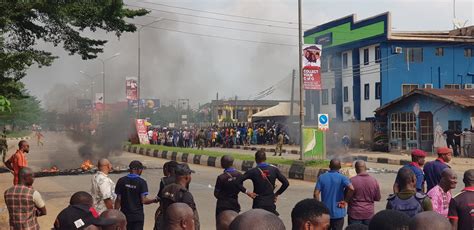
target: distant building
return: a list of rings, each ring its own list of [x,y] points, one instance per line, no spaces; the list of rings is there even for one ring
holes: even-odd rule
[[[251,122],[252,115],[269,108],[277,105],[282,101],[270,100],[213,100],[210,104],[212,121],[215,122]]]
[[[309,44],[321,44],[323,49],[321,62],[322,72],[322,83],[323,89],[319,91],[306,91],[305,99],[306,119],[307,124],[316,122],[316,113],[328,113],[330,117],[345,121],[352,120],[365,120],[373,118],[376,109],[415,89],[427,88],[448,89],[468,89],[473,88],[474,64],[472,63],[474,54],[474,26],[451,31],[434,32],[430,31],[416,32],[392,32],[390,14],[388,12],[360,21],[355,21],[355,15],[351,15],[320,25],[304,32],[304,43]],[[419,15],[413,15],[414,23]]]

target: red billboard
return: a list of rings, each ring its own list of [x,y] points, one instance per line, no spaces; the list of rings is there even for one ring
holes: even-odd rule
[[[145,119],[136,119],[135,123],[138,136],[140,145],[141,144],[149,144],[149,141],[147,133],[147,128],[145,124]]]
[[[322,86],[321,77],[321,45],[308,45],[303,48],[302,56],[303,54],[303,82],[304,90],[321,90]]]
[[[138,82],[137,78],[133,77],[127,77],[126,80],[126,99],[129,100],[137,100],[138,98]]]

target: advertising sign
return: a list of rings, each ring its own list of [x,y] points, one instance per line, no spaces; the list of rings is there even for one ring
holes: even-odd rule
[[[145,108],[155,110],[159,108],[160,108],[161,104],[160,99],[140,99],[140,108],[143,109]],[[138,100],[128,100],[128,106],[131,108],[137,108],[138,106]]]
[[[133,77],[127,77],[126,80],[126,99],[129,100],[137,100],[138,98],[138,82],[137,78]]]
[[[303,58],[303,80],[304,90],[321,90],[322,86],[321,77],[321,52],[322,50],[321,45],[317,45],[311,44],[313,45],[305,45],[302,52]]]
[[[144,119],[136,119],[135,125],[136,123],[136,128],[140,144],[149,144],[149,141],[147,133],[147,128],[145,124],[146,120]]]
[[[315,127],[303,127],[303,149],[304,153],[303,155],[305,159],[325,159],[326,149],[325,136],[325,132],[322,131]]]
[[[328,114],[318,114],[318,128],[323,131],[325,131],[329,129],[329,119]]]
[[[95,96],[95,107],[97,110],[101,110],[104,109],[104,100],[103,93],[96,93]]]

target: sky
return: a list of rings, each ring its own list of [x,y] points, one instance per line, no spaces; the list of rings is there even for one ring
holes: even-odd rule
[[[298,62],[297,35],[297,0],[190,0],[186,1],[142,0],[123,0],[130,8],[143,7],[152,10],[148,16],[128,21],[142,25],[156,21],[148,27],[141,29],[141,98],[160,98],[165,105],[175,103],[179,99],[190,99],[192,108],[216,98],[217,92],[220,98],[254,99],[259,92],[273,86],[276,90],[264,99],[290,100],[292,69],[297,68]],[[392,31],[436,31],[453,29],[453,0],[325,0],[302,0],[302,16],[305,29],[355,13],[358,20],[391,11]],[[101,75],[94,79],[94,92],[102,92],[102,63],[98,60],[82,60],[78,55],[70,56],[61,48],[38,42],[38,47],[52,52],[59,57],[51,66],[40,68],[34,66],[27,71],[27,75],[23,80],[31,94],[42,100],[54,96],[53,89],[67,88],[78,97],[90,98],[90,83],[80,71],[93,75]],[[107,34],[102,31],[89,32],[83,34],[91,37],[109,40],[99,58],[106,59],[119,52],[121,54],[105,63],[105,89],[107,102],[125,101],[125,78],[137,76],[138,66],[138,46],[137,33],[127,33],[118,38],[112,33]],[[474,17],[474,4],[472,0],[456,0],[456,17],[461,21],[467,21],[467,25],[473,25]]]

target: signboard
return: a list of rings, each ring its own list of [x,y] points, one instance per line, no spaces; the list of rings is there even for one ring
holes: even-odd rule
[[[160,108],[161,104],[160,99],[140,99],[140,108],[142,109],[146,108],[155,110],[159,108]],[[128,100],[128,106],[132,108],[137,108],[138,106],[138,100]]]
[[[138,98],[138,82],[137,78],[133,77],[127,77],[126,80],[126,99],[129,100],[137,100]]]
[[[303,127],[303,150],[304,152],[303,157],[306,159],[325,159],[326,149],[325,136],[325,132],[322,131],[315,127]]]
[[[321,52],[322,50],[321,45],[316,45],[305,45],[302,50],[303,60],[303,82],[304,90],[321,90],[322,86],[321,79]]]
[[[95,96],[95,108],[98,110],[100,110],[104,109],[104,98],[103,93],[96,93]]]
[[[149,141],[147,133],[147,128],[145,124],[146,120],[144,119],[136,119],[135,123],[138,136],[140,145],[141,144],[149,144]]]
[[[328,130],[329,128],[329,119],[328,114],[318,114],[318,129],[324,131]]]

